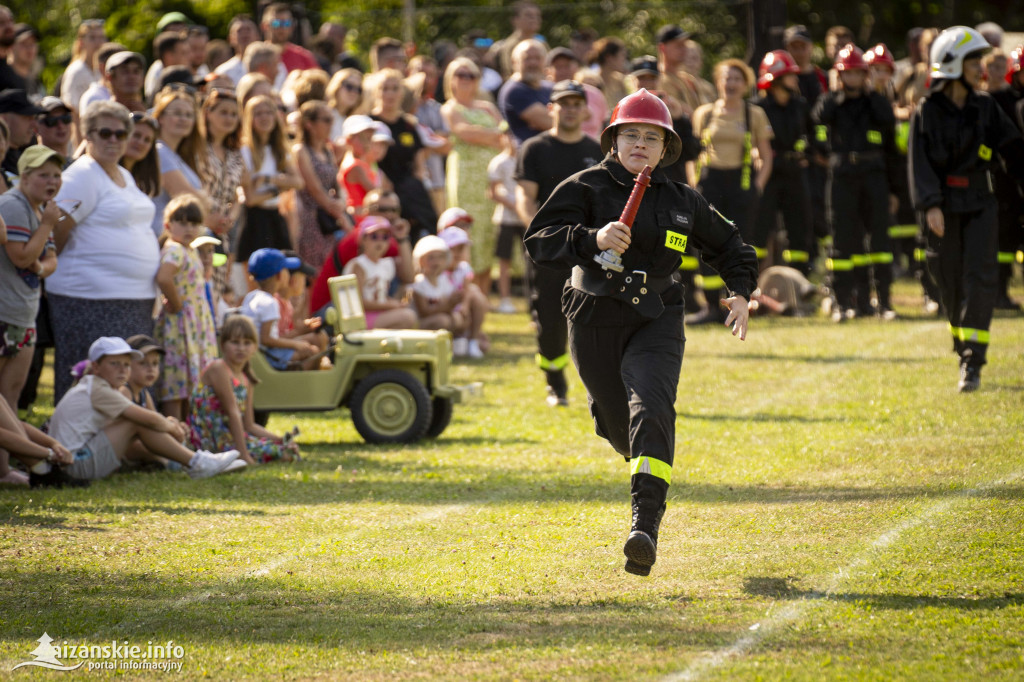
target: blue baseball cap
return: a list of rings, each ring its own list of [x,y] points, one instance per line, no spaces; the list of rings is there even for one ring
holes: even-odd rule
[[[262,248],[253,252],[249,258],[248,263],[249,274],[258,281],[269,279],[285,269],[292,270],[299,270],[302,265],[301,259],[294,257],[286,257],[282,251],[272,248]]]

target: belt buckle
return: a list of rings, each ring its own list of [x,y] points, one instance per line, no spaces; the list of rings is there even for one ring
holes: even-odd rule
[[[647,275],[646,271],[640,270],[634,270],[633,273],[635,274],[642,275],[643,279],[642,284],[646,285],[647,281]]]

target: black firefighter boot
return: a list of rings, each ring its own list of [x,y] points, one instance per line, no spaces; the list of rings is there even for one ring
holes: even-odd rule
[[[648,576],[656,560],[658,534],[661,521],[666,508],[665,501],[667,486],[664,482],[644,474],[633,475],[633,481],[631,497],[632,503],[632,517],[631,530],[623,549],[626,558],[625,571],[634,575]],[[653,479],[652,481],[637,481],[638,478]]]

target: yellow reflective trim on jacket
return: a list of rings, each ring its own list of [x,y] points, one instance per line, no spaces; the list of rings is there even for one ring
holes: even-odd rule
[[[793,146],[794,151],[799,152],[804,152],[807,146],[807,143],[805,139],[801,138],[796,141]]]
[[[568,364],[570,360],[570,356],[568,354],[564,354],[555,358],[551,359],[546,358],[539,353],[535,355],[535,360],[538,367],[545,371],[554,371],[564,369]]]
[[[914,250],[914,258],[915,262],[925,262],[927,259],[927,251],[924,249],[918,248]]]
[[[870,144],[874,144],[878,145],[882,144],[882,135],[880,131],[874,130],[867,130],[867,140]]]
[[[695,283],[697,287],[707,290],[712,290],[726,287],[724,281],[720,276],[714,275],[705,276],[697,275],[695,278]]]
[[[670,485],[671,479],[672,469],[670,465],[660,460],[645,456],[642,456],[631,460],[630,464],[631,472],[631,476],[636,475],[641,473],[650,475],[663,480]]]
[[[893,225],[888,228],[888,236],[895,239],[900,238],[912,238],[917,236],[918,232],[918,226],[915,224],[905,224],[903,225]]]
[[[891,252],[877,252],[866,255],[872,264],[892,264],[895,258]]]
[[[854,267],[862,267],[870,265],[872,262],[870,254],[854,254],[850,257]]]
[[[905,156],[908,152],[909,144],[910,126],[909,121],[902,121],[897,124],[896,131],[896,142],[897,148],[900,154]]]
[[[990,332],[987,330],[968,328],[960,328],[950,325],[950,329],[953,336],[961,342],[972,342],[982,344],[990,344]]]
[[[815,128],[815,132],[817,141],[822,142],[826,142],[828,138],[828,131],[827,126],[823,125],[817,125]]]
[[[765,259],[768,255],[768,250],[765,248],[755,246],[754,248],[756,257],[759,259]]]
[[[686,271],[693,271],[699,269],[699,261],[697,257],[685,255],[681,257],[679,269]]]
[[[752,149],[752,133],[748,130],[744,136],[744,145],[743,166],[741,174],[741,189],[745,191],[749,190],[751,185]]]
[[[978,157],[983,160],[987,161],[991,160],[992,156],[992,149],[983,144],[980,144],[978,152]]]
[[[850,259],[836,259],[828,258],[826,261],[826,269],[835,272],[841,272],[852,271],[854,267],[854,262]]]
[[[1017,263],[1019,263],[1024,264],[1024,251],[1017,251],[1016,254],[1016,259]]]
[[[783,260],[790,263],[807,263],[810,259],[809,253],[805,251],[795,250],[787,250],[789,249],[783,251]]]
[[[1013,264],[1016,255],[1012,252],[998,252],[997,259],[999,264]]]

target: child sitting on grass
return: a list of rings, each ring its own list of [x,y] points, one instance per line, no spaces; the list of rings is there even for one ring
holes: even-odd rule
[[[291,439],[298,431],[294,429],[283,437],[277,436],[257,424],[254,417],[252,387],[258,381],[251,373],[249,363],[259,344],[256,328],[247,316],[231,315],[226,318],[220,333],[221,358],[214,361],[202,372],[200,384],[195,388],[192,397],[193,410],[189,418],[193,446],[211,449],[235,448],[239,451],[241,459],[250,464],[279,460],[290,461],[299,457],[298,445]]]
[[[125,340],[117,337],[99,337],[90,347],[88,357],[90,362],[89,371],[58,403],[50,423],[50,435],[74,453],[74,460],[66,472],[76,478],[89,480],[105,478],[118,469],[125,460],[149,457],[131,448],[136,437],[149,452],[187,466],[189,476],[195,479],[203,478],[244,467],[246,462],[238,461],[239,451],[231,450],[215,454],[201,450],[194,453],[176,440],[177,425],[159,413],[136,405],[118,390],[127,382],[131,369],[131,358],[143,356],[140,352],[131,348]],[[33,467],[32,472],[40,476],[50,473],[49,464],[42,462]]]
[[[140,334],[125,339],[130,347],[143,355],[139,357],[132,356],[130,373],[127,383],[119,390],[135,404],[148,410],[157,411],[151,388],[160,377],[162,361],[166,353],[165,349],[149,336]],[[132,446],[140,449],[138,459],[142,460],[147,459],[141,455],[148,454],[150,459],[161,464],[169,470],[176,471],[182,469],[179,463],[157,456],[148,451],[141,442],[136,441]],[[185,443],[188,432],[186,425],[172,416],[167,418],[177,427],[172,434],[179,442]]]
[[[464,300],[464,290],[458,290],[445,273],[452,257],[448,247],[439,236],[428,235],[421,238],[414,247],[413,257],[419,271],[412,286],[413,301],[419,320],[420,327],[424,329],[446,329],[455,336],[455,341],[461,340],[465,343],[466,355],[476,358],[484,356],[475,339],[466,340],[464,335],[467,329],[466,318],[461,306]],[[453,342],[453,354],[456,349]]]
[[[464,333],[453,340],[453,355],[482,358],[489,342],[482,330],[483,322],[489,308],[489,304],[484,294],[474,282],[474,273],[469,260],[470,238],[466,230],[456,224],[439,230],[438,235],[446,244],[451,252],[451,260],[445,274],[458,291],[463,291],[463,301],[457,308],[466,317],[466,327]],[[455,208],[444,212],[458,211],[465,213],[462,209]]]
[[[249,292],[243,300],[240,312],[251,319],[258,331],[259,348],[263,351],[269,364],[275,369],[284,371],[294,364],[308,370],[318,369],[320,362],[319,353],[327,347],[327,335],[319,330],[290,338],[282,338],[278,323],[281,317],[280,304],[274,295],[287,287],[290,277],[289,269],[298,269],[302,262],[297,258],[287,258],[279,249],[263,248],[253,252],[248,261],[249,276],[256,282],[258,288]]]

